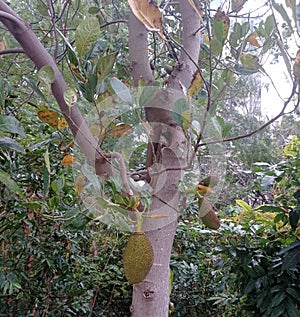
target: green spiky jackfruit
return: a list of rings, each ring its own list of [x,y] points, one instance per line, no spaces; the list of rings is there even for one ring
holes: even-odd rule
[[[154,255],[151,243],[146,235],[142,232],[135,232],[130,236],[124,251],[123,260],[123,266],[125,275],[130,284],[136,284],[142,282],[145,278],[149,272],[151,268],[153,263]]]

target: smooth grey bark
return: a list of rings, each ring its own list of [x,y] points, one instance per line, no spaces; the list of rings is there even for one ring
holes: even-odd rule
[[[200,46],[200,38],[199,29],[200,25],[199,16],[185,0],[180,0],[180,6],[183,24],[183,45],[188,55],[181,51],[179,61],[170,77],[167,90],[158,92],[155,98],[145,107],[147,120],[152,126],[153,131],[151,137],[152,139],[148,146],[147,165],[151,185],[154,190],[152,197],[151,214],[165,214],[169,217],[158,222],[152,219],[144,219],[143,228],[150,240],[154,251],[154,263],[148,275],[143,282],[133,286],[133,297],[131,309],[132,317],[167,317],[169,310],[169,264],[173,241],[177,225],[177,217],[180,202],[178,184],[183,176],[183,170],[187,162],[187,140],[182,128],[174,122],[172,114],[173,105],[176,99],[184,97],[182,85],[188,88],[192,81],[198,59]],[[137,85],[141,77],[150,84],[155,81],[150,68],[148,57],[148,33],[144,25],[131,14],[129,21],[129,51],[133,81]]]

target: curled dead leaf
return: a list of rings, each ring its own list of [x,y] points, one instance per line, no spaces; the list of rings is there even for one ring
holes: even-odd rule
[[[128,0],[128,2],[133,13],[146,27],[149,31],[156,31],[163,40],[164,36],[162,30],[162,14],[157,5],[153,3],[149,3],[148,0]]]

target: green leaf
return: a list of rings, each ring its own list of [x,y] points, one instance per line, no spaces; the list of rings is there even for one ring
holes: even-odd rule
[[[112,70],[116,60],[118,53],[119,52],[115,52],[115,53],[110,54],[100,58],[97,64],[96,71],[97,69],[98,81],[101,82],[102,82],[104,78],[108,75],[109,75]]]
[[[262,205],[257,207],[253,210],[258,211],[273,212],[284,213],[286,212],[285,209],[284,209],[280,207],[268,205]]]
[[[289,212],[289,221],[292,228],[294,230],[296,229],[298,224],[300,212],[300,210],[296,208],[296,209],[293,210]]]
[[[12,139],[8,137],[4,137],[0,138],[0,148],[6,148],[19,152],[24,153],[25,151],[23,147],[23,146],[13,139]]]
[[[287,300],[286,307],[287,312],[286,317],[299,317],[299,313],[298,308],[297,310],[294,300],[293,302],[290,298]]]
[[[75,35],[75,43],[77,51],[79,58],[81,58],[90,50],[92,46],[97,40],[100,36],[100,26],[97,18],[95,17],[88,17],[80,23],[76,30]]]
[[[151,86],[146,86],[144,87],[139,87],[139,105],[140,107],[144,107],[148,102],[154,98],[157,92],[158,88],[159,87]]]
[[[188,111],[190,111],[190,107],[188,102],[186,98],[181,98],[177,100],[176,101],[173,107],[173,118],[176,123],[182,127],[185,119],[185,117],[183,117],[183,115],[184,113],[187,119],[189,115]]]
[[[22,191],[17,184],[10,176],[10,175],[1,169],[0,170],[0,182],[2,182],[9,190],[18,195],[24,198]]]
[[[286,293],[287,293],[292,296],[292,297],[298,301],[300,300],[300,292],[297,292],[294,288],[288,287],[286,289]]]
[[[246,212],[252,213],[252,209],[245,201],[241,200],[236,200],[236,204],[243,208]]]
[[[11,116],[4,116],[0,115],[0,129],[1,131],[10,133],[17,134],[21,135],[22,137],[26,137],[26,135],[23,127],[21,124],[15,117]]]
[[[91,102],[95,101],[94,100],[95,95],[96,91],[97,83],[97,75],[92,73],[89,73],[87,76],[88,81],[87,82],[84,86],[85,86],[85,93],[84,95],[87,100]]]
[[[212,38],[210,42],[210,47],[213,54],[217,56],[221,55],[223,48],[223,44],[218,40],[214,38]]]
[[[121,100],[130,104],[132,103],[132,97],[129,90],[125,84],[117,78],[115,77],[113,77],[110,81],[111,86],[114,91]]]
[[[266,33],[265,37],[270,36],[273,31],[275,27],[275,20],[273,15],[271,15],[267,17],[264,27]]]
[[[55,74],[53,68],[50,66],[43,66],[38,72],[38,78],[42,81],[47,84],[52,84],[54,82],[54,78]]]
[[[44,95],[41,91],[32,80],[25,77],[25,81],[32,89],[41,99],[47,103],[47,101]]]
[[[286,23],[287,22],[288,25],[291,30],[293,29],[291,21],[288,14],[282,4],[279,4],[277,3],[273,0],[272,0],[272,4],[276,11],[278,11],[283,19],[284,19]]]

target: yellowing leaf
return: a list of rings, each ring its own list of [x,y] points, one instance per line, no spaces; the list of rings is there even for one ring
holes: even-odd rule
[[[203,81],[199,72],[200,71],[196,71],[194,74],[192,82],[189,88],[188,89],[188,96],[191,97],[195,95],[201,88],[203,84]]]
[[[164,37],[162,30],[162,16],[161,12],[157,6],[157,5],[148,2],[148,0],[128,0],[128,2],[132,11],[137,18],[144,24],[149,31],[157,31],[161,38],[165,38]]]
[[[101,143],[103,141],[106,131],[107,130],[103,127],[100,127],[102,126],[98,124],[95,124],[91,125],[89,129],[90,129],[91,134],[96,137],[98,137],[99,142]]]
[[[213,193],[213,191],[211,187],[199,184],[197,186],[197,192],[201,194],[202,195]]]
[[[115,126],[109,131],[109,135],[112,136],[123,136],[127,134],[132,131],[132,127],[131,126],[127,124],[122,123]]]
[[[115,105],[115,101],[113,97],[110,92],[106,91],[105,91],[98,96],[97,101],[97,105],[99,109],[104,110],[113,108]]]
[[[40,120],[46,123],[55,128],[57,128],[58,124],[58,113],[54,111],[45,109],[43,110],[38,111],[38,116]]]
[[[257,56],[245,53],[244,55],[243,53],[240,59],[240,60],[244,68],[248,69],[257,70],[260,68],[259,59]]]
[[[61,161],[62,166],[68,166],[72,165],[75,161],[75,158],[71,155],[67,154],[69,155],[65,155],[63,158],[62,163]]]
[[[81,174],[77,176],[74,184],[74,188],[77,194],[81,194],[83,191],[86,183],[86,179],[84,175],[82,174]]]
[[[68,125],[68,124],[65,118],[61,118],[60,120],[59,118],[58,124],[58,128],[62,130],[64,130]]]
[[[253,46],[257,47],[258,48],[262,47],[261,46],[257,40],[258,35],[256,31],[252,32],[247,38],[247,42],[248,42]]]

